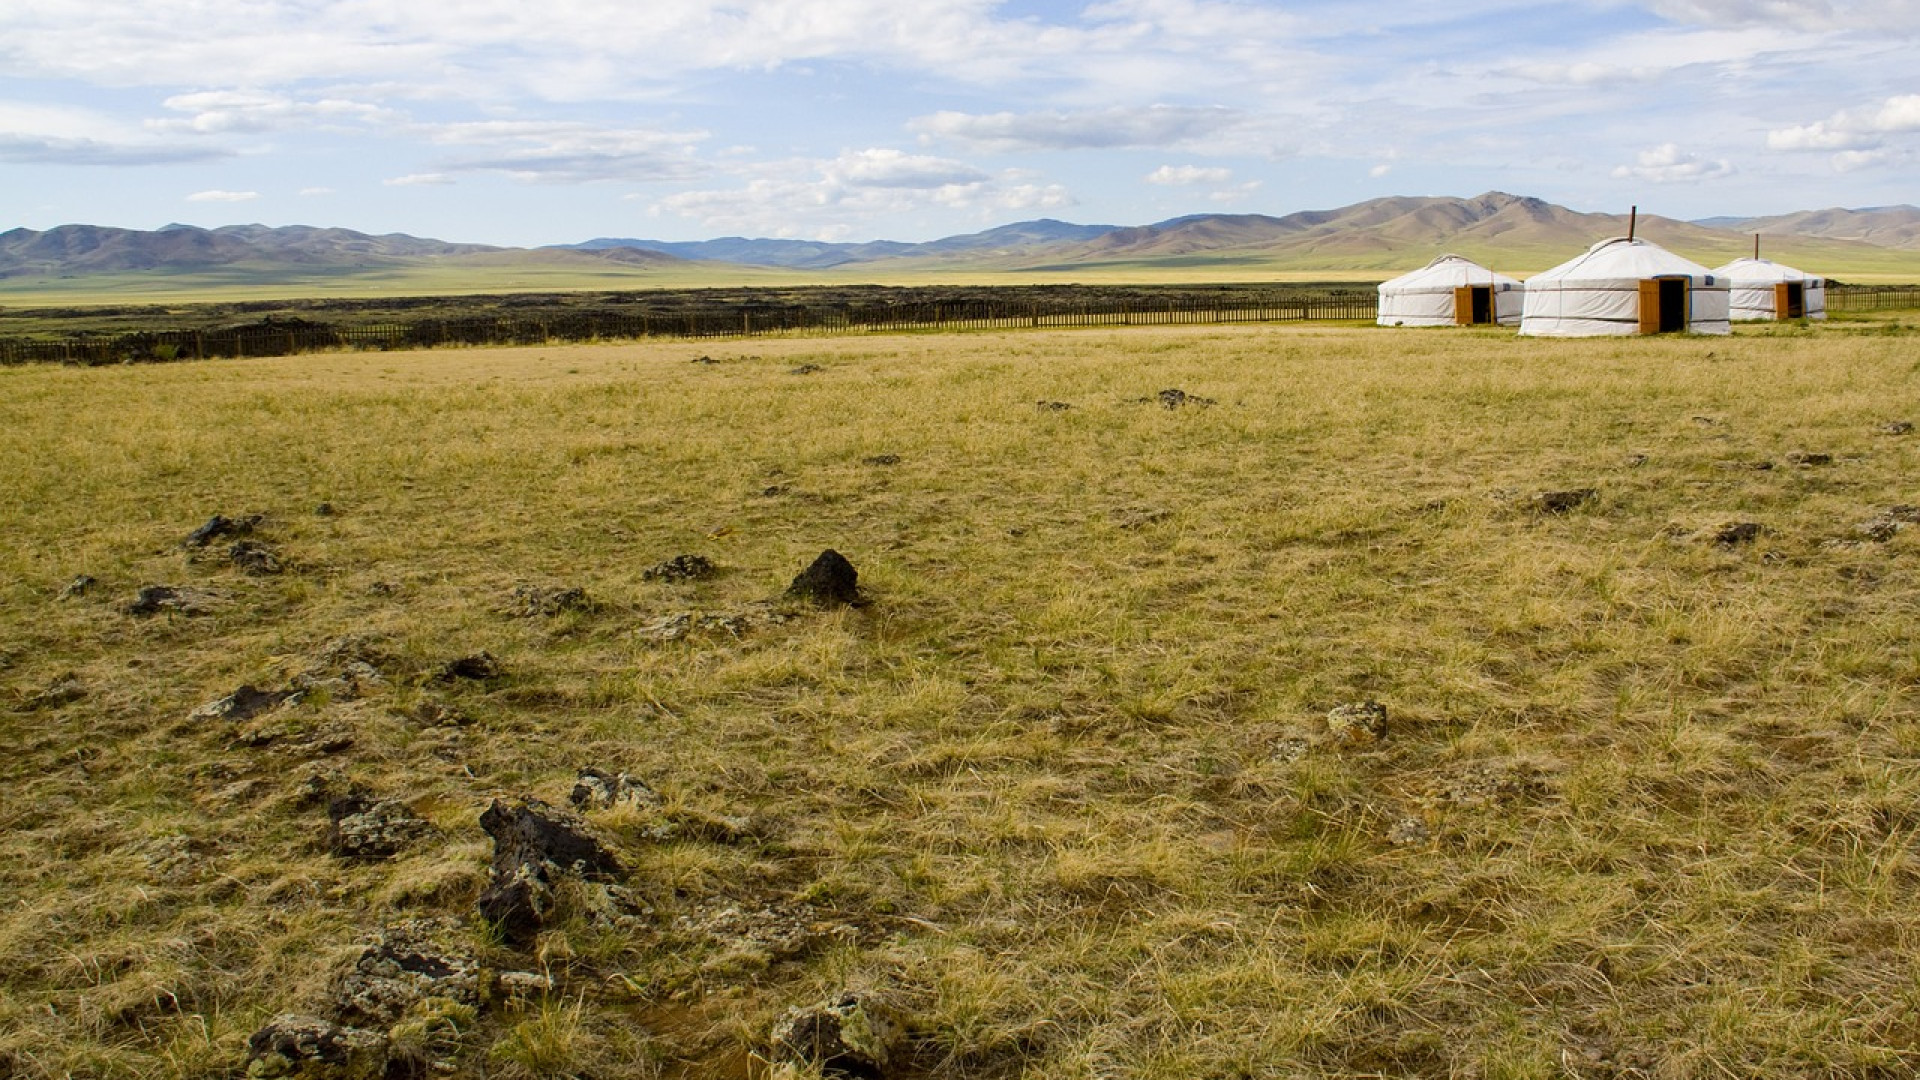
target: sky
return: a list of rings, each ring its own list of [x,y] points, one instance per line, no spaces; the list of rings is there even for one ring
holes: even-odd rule
[[[921,241],[1037,218],[1133,226],[1196,213],[1290,214],[1392,195],[1530,194],[1584,212],[1641,212],[1688,219],[1920,202],[1920,0],[1407,0],[1392,4],[1318,0],[8,0],[0,8],[0,230],[76,223],[150,229],[165,225],[308,224],[521,247],[618,236],[682,241],[732,236]]]

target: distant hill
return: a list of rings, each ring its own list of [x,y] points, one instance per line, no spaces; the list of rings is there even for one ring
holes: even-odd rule
[[[175,224],[151,231],[84,225],[66,225],[43,231],[16,229],[0,234],[0,277],[111,274],[150,270],[193,271],[235,267],[261,274],[329,269],[403,268],[427,260],[447,261],[480,260],[524,254],[523,249],[452,243],[400,234],[371,235],[344,229],[301,226],[271,227],[255,224],[206,229]],[[654,252],[618,251],[550,254],[586,264],[653,264],[678,262],[672,256]]]
[[[1920,251],[1920,207],[1904,205],[1856,209],[1835,208],[1756,218],[1714,218],[1697,224],[1751,234],[1815,237],[1862,242],[1889,248]]]
[[[1078,225],[1044,218],[923,243],[885,242],[848,243],[732,237],[704,241],[674,242],[637,239],[601,238],[574,245],[557,245],[561,249],[599,251],[626,248],[656,251],[695,261],[718,261],[749,265],[803,269],[821,269],[891,259],[925,258],[955,255],[1014,255],[1065,243],[1090,240],[1116,228],[1111,226]]]

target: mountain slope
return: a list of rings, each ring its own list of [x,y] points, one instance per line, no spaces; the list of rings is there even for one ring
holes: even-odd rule
[[[1858,209],[1837,208],[1747,219],[1728,218],[1712,219],[1717,226],[1739,232],[1824,238],[1862,242],[1890,248],[1920,250],[1920,206],[1898,205]]]

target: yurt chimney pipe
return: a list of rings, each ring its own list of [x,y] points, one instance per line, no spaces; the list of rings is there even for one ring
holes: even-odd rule
[[[1753,257],[1756,262],[1760,259],[1760,234],[1756,233],[1754,236],[1754,253]]]
[[[1633,205],[1630,209],[1629,229],[1627,238],[1630,242],[1634,240],[1637,226],[1637,205]]]

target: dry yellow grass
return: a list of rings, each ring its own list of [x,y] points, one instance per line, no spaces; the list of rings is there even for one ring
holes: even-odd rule
[[[1915,536],[1887,511],[1910,501],[1920,437],[1881,430],[1916,413],[1913,327],[1894,320],[1697,337],[1557,343],[1494,333],[1299,326],[907,336],[306,357],[146,368],[0,371],[0,1030],[0,1076],[240,1076],[247,1037],[275,1013],[322,1010],[332,979],[374,929],[403,916],[453,917],[487,966],[552,976],[546,997],[492,1001],[455,1041],[453,1068],[468,1076],[769,1076],[767,1032],[785,1010],[853,986],[892,1003],[908,1032],[888,1075],[1179,1078],[1289,1076],[1898,1076],[1920,1067],[1914,800],[1920,796]],[[644,777],[664,805],[596,811],[648,913],[612,924],[581,894],[528,950],[494,941],[474,914],[490,851],[476,819],[490,797],[530,794],[561,804],[586,763]],[[325,811],[301,795],[316,769],[403,800],[436,830],[387,863],[345,863],[324,851]],[[357,697],[319,692],[255,726],[189,716],[239,686],[282,687],[344,637],[363,642],[384,679]],[[824,547],[853,559],[872,604],[769,621],[760,607]],[[213,514],[256,514],[287,571],[256,577],[179,541]],[[150,582],[214,590],[210,614],[130,617],[123,606]],[[597,609],[529,619],[508,612],[517,585],[583,587]],[[1387,738],[1347,745],[1328,734],[1328,710],[1370,698],[1388,708]],[[646,569],[683,552],[712,558],[720,576],[690,585],[646,580]],[[433,682],[436,665],[484,649],[505,669],[487,683]],[[662,641],[646,629],[677,613],[742,617]],[[1588,487],[1596,495],[1565,513],[1539,513],[1532,495]],[[1750,544],[1708,538],[1729,521],[1765,526]],[[423,704],[462,713],[466,727],[421,722]],[[1161,407],[1165,388],[1214,402]]]

